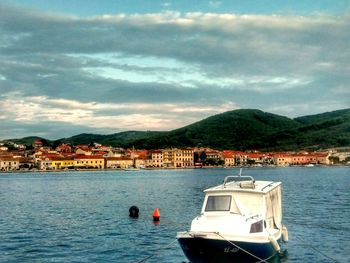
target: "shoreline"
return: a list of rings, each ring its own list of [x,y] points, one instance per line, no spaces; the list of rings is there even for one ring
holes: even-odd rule
[[[35,169],[27,170],[16,170],[0,171],[0,175],[8,173],[52,173],[75,172],[107,172],[116,171],[121,172],[119,171],[132,172],[137,172],[145,170],[145,171],[150,170],[178,170],[201,169],[224,169],[247,168],[291,168],[296,167],[307,168],[311,169],[317,167],[350,167],[350,164],[341,164],[325,165],[321,164],[319,165],[315,165],[311,167],[304,165],[276,166],[278,165],[260,166],[234,166],[230,167],[218,166],[214,166],[192,167],[181,167],[177,168],[171,167],[157,167],[143,168],[133,171],[129,171],[123,168],[113,169],[73,169],[51,170],[39,170]]]

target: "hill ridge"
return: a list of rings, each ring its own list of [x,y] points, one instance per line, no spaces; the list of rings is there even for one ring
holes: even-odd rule
[[[94,142],[117,147],[129,148],[133,147],[141,149],[157,149],[173,147],[194,147],[199,146],[208,147],[216,149],[227,149],[246,150],[250,149],[263,150],[287,150],[312,149],[350,146],[350,108],[340,110],[305,116],[294,118],[290,118],[256,109],[243,109],[233,110],[211,116],[186,126],[169,131],[127,131],[105,135],[84,133],[52,141],[42,138],[47,143],[55,146],[61,143],[80,144],[89,144]],[[36,136],[22,138],[16,140],[19,142],[37,138],[41,138]]]

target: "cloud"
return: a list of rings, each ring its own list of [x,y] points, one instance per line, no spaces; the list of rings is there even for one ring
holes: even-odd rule
[[[350,16],[331,16],[320,14],[309,16],[246,15],[203,13],[187,13],[167,12],[151,14],[117,14],[82,18],[53,13],[47,13],[5,5],[0,5],[0,88],[1,128],[9,131],[1,136],[24,136],[38,129],[30,128],[35,126],[45,128],[40,124],[47,122],[54,126],[66,127],[73,135],[82,131],[95,131],[106,133],[132,129],[149,130],[168,130],[182,126],[220,112],[238,108],[256,108],[292,117],[349,107],[347,96],[349,88],[350,34],[348,29],[350,25]],[[47,131],[48,137],[58,135]]]

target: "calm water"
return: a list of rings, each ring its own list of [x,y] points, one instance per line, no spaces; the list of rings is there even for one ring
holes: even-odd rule
[[[97,172],[0,174],[0,262],[139,262],[149,257],[145,262],[188,262],[175,239],[177,231],[188,230],[192,219],[199,213],[203,198],[202,189],[221,183],[226,175],[236,175],[239,169],[199,169],[197,170],[177,170],[122,172]],[[243,173],[259,179],[282,181],[283,187],[284,222],[289,231],[288,255],[280,261],[284,263],[299,262],[333,262],[327,256],[339,262],[350,262],[350,167],[331,167],[327,168],[311,167],[294,167],[292,168],[265,168],[245,169]],[[137,219],[129,219],[128,210],[131,205],[138,205],[141,216]],[[154,225],[152,221],[153,211],[158,206],[161,216],[159,225]]]

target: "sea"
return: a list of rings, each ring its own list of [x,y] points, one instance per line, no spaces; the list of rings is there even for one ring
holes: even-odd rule
[[[59,172],[0,173],[0,262],[155,262],[188,263],[175,237],[177,232],[189,230],[192,219],[200,213],[204,195],[202,190],[222,183],[226,175],[238,175],[240,169],[185,169],[167,170]],[[287,167],[283,168],[271,167],[244,168],[242,174],[252,176],[257,180],[270,180],[282,182],[283,223],[287,226],[289,233],[288,252],[277,261],[286,263],[299,262],[316,262],[320,263],[339,262],[345,263],[350,262],[350,167]],[[135,219],[129,217],[129,208],[134,205],[139,208],[139,217]],[[152,216],[155,208],[159,209],[160,221],[155,223]]]

